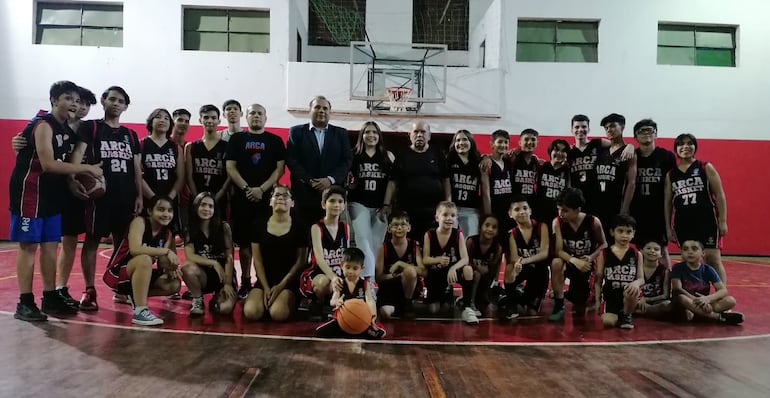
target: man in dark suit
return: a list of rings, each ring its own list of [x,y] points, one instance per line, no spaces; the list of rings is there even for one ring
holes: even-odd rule
[[[287,165],[291,174],[290,178],[297,214],[305,225],[312,225],[325,215],[321,206],[321,193],[331,185],[343,185],[352,162],[352,154],[347,129],[328,124],[331,111],[331,104],[324,96],[316,96],[310,103],[310,123],[295,126],[290,129],[287,145]]]

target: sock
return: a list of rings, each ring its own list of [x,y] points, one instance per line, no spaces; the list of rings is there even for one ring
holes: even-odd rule
[[[134,315],[138,315],[143,310],[149,307],[145,306],[136,306],[133,311],[134,311]]]
[[[91,289],[95,290],[95,286],[91,285],[92,286],[86,286],[85,288],[86,290]]]
[[[504,288],[505,288],[506,296],[509,306],[514,312],[517,311],[517,308],[519,300],[518,293],[516,290],[516,285],[512,283],[505,283]]]
[[[67,287],[66,285],[56,285],[56,289],[55,287],[56,290],[60,290]]]
[[[463,304],[464,308],[470,308],[473,301],[472,293],[473,281],[471,280],[464,280],[464,279],[460,281],[462,290],[463,298]]]
[[[564,298],[555,298],[554,311],[555,312],[560,310],[564,308]]]
[[[34,300],[34,294],[32,293],[24,293],[20,294],[19,299],[20,303],[29,306],[34,305],[35,301]]]

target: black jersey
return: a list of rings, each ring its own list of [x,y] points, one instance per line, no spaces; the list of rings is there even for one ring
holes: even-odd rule
[[[450,175],[451,199],[458,207],[462,207],[478,209],[481,205],[480,186],[479,184],[480,176],[479,164],[472,162],[465,163],[455,154],[451,154],[448,158],[448,166]]]
[[[645,282],[642,288],[643,296],[646,298],[656,297],[664,294],[665,277],[667,270],[666,265],[659,263],[656,268],[652,275],[645,277]]]
[[[582,150],[576,146],[572,146],[568,153],[568,158],[570,165],[570,180],[571,186],[580,189],[584,195],[587,204],[590,204],[595,194],[597,184],[596,177],[596,164],[601,146],[601,139],[593,139],[588,141],[586,147]]]
[[[569,186],[570,170],[568,166],[563,166],[556,170],[550,162],[541,166],[538,172],[536,195],[536,199],[532,205],[534,206],[534,218],[541,222],[550,223],[558,214],[556,203],[556,199],[565,187]]]
[[[190,144],[190,152],[192,172],[192,179],[198,192],[210,192],[215,194],[221,190],[227,179],[225,163],[225,157],[227,146],[227,142],[221,139],[209,150],[202,139],[199,139]]]
[[[16,156],[16,162],[10,178],[9,192],[11,213],[22,217],[35,218],[46,218],[61,213],[64,194],[68,189],[66,183],[66,176],[62,174],[44,173],[38,156],[37,145],[34,135],[34,129],[41,123],[48,123],[52,130],[51,141],[54,159],[58,161],[64,161],[67,156],[76,137],[66,124],[58,122],[52,114],[38,115],[29,122],[22,133],[28,144]]]
[[[480,239],[480,235],[475,235],[470,237],[467,246],[469,258],[469,262],[472,267],[476,268],[479,266],[490,266],[492,262],[496,259],[498,251],[501,250],[501,245],[495,238],[485,252],[482,250]]]
[[[664,189],[665,177],[672,169],[676,167],[676,161],[673,152],[657,146],[650,155],[645,157],[641,153],[639,149],[636,150],[637,166],[636,187],[633,200],[631,206],[631,213],[638,221],[644,217],[663,217],[664,205]]]
[[[623,151],[622,147],[611,153],[609,148],[604,148],[600,150],[596,165],[596,169],[598,193],[602,206],[610,206],[620,208],[625,184],[625,180],[628,169],[628,161],[622,161],[621,156]]]
[[[343,287],[341,291],[343,300],[357,299],[366,300],[366,291],[368,290],[368,286],[367,282],[365,278],[362,277],[357,280],[355,285],[352,291],[349,287],[347,280],[343,279]]]
[[[101,161],[107,188],[105,200],[117,200],[121,202],[131,201],[138,196],[134,173],[142,171],[134,169],[133,156],[141,156],[141,148],[135,131],[122,126],[115,128],[108,125],[102,120],[83,121],[78,130],[79,139],[87,143],[88,147],[86,153],[87,162],[92,165]]]
[[[195,253],[205,258],[215,260],[224,265],[226,262],[226,250],[224,234],[220,233],[218,237],[211,233],[207,236],[201,231],[197,231],[196,233],[188,234],[185,239],[186,244],[192,244],[194,248]],[[221,228],[225,228],[226,223],[222,222]]]
[[[675,228],[679,227],[686,228],[701,225],[716,224],[716,212],[705,168],[706,163],[696,160],[684,172],[675,166],[670,173],[671,188],[673,196],[674,220]]]
[[[342,260],[342,254],[345,249],[349,247],[349,235],[347,223],[342,222],[338,222],[338,227],[336,236],[332,236],[328,230],[323,220],[321,220],[315,225],[319,226],[321,234],[321,243],[324,254],[324,259],[328,267],[338,276],[344,278],[341,266]],[[311,268],[318,269],[318,263],[313,250],[310,250],[310,258]]]
[[[175,142],[168,140],[160,146],[148,136],[141,141],[143,176],[144,180],[153,192],[157,195],[168,195],[172,189],[177,179],[176,170],[179,148]]]
[[[379,208],[383,206],[385,193],[390,173],[391,163],[386,153],[377,152],[374,156],[370,156],[364,151],[354,156],[350,172],[351,179],[348,200],[351,202],[357,202],[368,208]]]
[[[633,282],[637,277],[638,254],[637,250],[632,247],[628,247],[622,258],[618,258],[613,252],[610,246],[603,249],[605,261],[604,266],[604,282],[603,289],[605,292],[618,289],[622,289],[629,283]]]
[[[512,163],[512,189],[513,195],[522,195],[528,199],[534,197],[538,167],[538,159],[533,154],[530,158],[529,164],[526,162],[524,154],[518,154]]]
[[[568,222],[560,218],[558,220],[562,236],[563,250],[572,256],[577,257],[587,256],[593,253],[598,244],[594,239],[593,230],[593,226],[595,222],[595,217],[587,213],[584,219],[580,224],[577,229],[573,229]]]
[[[391,239],[387,239],[383,244],[384,262],[385,267],[387,268],[399,261],[404,262],[408,264],[417,265],[416,259],[418,255],[418,251],[420,250],[419,244],[414,240],[407,237],[407,246],[403,255],[399,255],[392,242]]]
[[[491,212],[500,218],[504,216],[502,219],[506,219],[513,195],[512,182],[512,170],[510,162],[505,160],[502,161],[502,167],[493,159],[489,172],[490,197],[491,207]]]
[[[449,264],[446,266],[451,266],[460,260],[460,254],[459,245],[465,243],[460,241],[460,234],[459,229],[455,228],[451,230],[450,235],[445,245],[442,247],[439,241],[436,228],[433,228],[428,231],[429,236],[430,250],[429,252],[431,257],[438,257],[446,255],[449,259]],[[436,269],[446,267],[438,263],[431,268]]]
[[[525,240],[523,233],[517,225],[511,232],[512,236],[513,236],[517,246],[517,252],[520,257],[527,258],[537,255],[540,251],[541,239],[540,233],[541,223],[533,219],[531,220],[532,226],[532,232],[529,240]],[[548,259],[541,262],[527,265],[532,267],[537,266],[548,266]]]

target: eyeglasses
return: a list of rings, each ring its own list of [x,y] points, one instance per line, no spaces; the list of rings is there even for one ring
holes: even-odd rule
[[[391,222],[390,227],[395,228],[404,228],[408,226],[410,224],[404,223],[392,223]]]
[[[291,198],[291,194],[287,193],[289,192],[279,193],[277,192],[272,195],[273,198],[282,198],[287,199]]]

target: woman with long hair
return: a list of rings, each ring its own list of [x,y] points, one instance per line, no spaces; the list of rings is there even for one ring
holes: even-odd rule
[[[177,196],[185,183],[185,174],[183,156],[183,152],[179,146],[169,138],[173,127],[172,116],[166,109],[159,108],[152,111],[147,120],[146,127],[149,135],[141,141],[142,155],[143,182],[142,193],[146,201],[157,195],[164,195],[173,200],[174,210],[178,209],[178,200]],[[179,216],[175,210],[175,218],[171,225],[172,230],[176,233],[180,233]]]
[[[380,128],[375,121],[367,121],[362,126],[355,145],[353,160],[347,184],[348,192],[348,207],[355,245],[365,253],[365,259],[363,277],[372,279],[375,275],[375,253],[384,240],[386,230],[385,217],[383,210],[385,193],[394,156],[391,152],[385,149]]]
[[[191,208],[191,212],[185,237],[185,252],[186,262],[182,267],[182,277],[192,297],[192,303],[190,311],[190,316],[199,316],[204,314],[203,294],[214,293],[209,305],[212,312],[216,313],[227,314],[231,313],[237,299],[235,288],[232,234],[229,224],[221,219],[217,211],[214,195],[210,192],[201,192],[194,199]]]
[[[459,130],[453,136],[447,157],[447,164],[450,176],[451,200],[458,206],[458,220],[459,226],[466,236],[479,235],[479,210],[481,206],[480,175],[479,165],[481,157],[471,133],[467,130]]]

